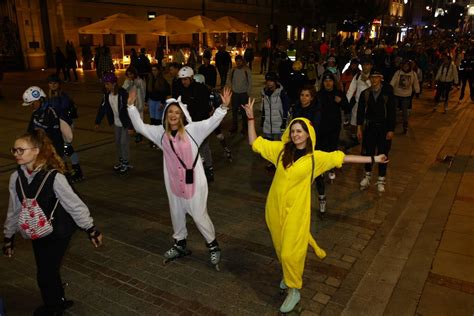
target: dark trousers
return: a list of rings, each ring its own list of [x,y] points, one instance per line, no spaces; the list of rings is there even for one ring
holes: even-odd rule
[[[470,96],[471,100],[474,101],[474,76],[471,74],[460,74],[461,86],[461,92],[459,100],[461,100],[464,98],[466,85],[467,85],[467,82],[469,82]]]
[[[338,144],[340,132],[340,128],[333,131],[321,132],[318,135],[317,144],[316,148],[321,151],[330,152],[334,151],[338,149]],[[325,189],[324,174],[319,176],[315,179],[317,190],[319,195],[325,195]]]
[[[391,147],[391,140],[386,140],[387,129],[384,123],[368,123],[364,130],[363,138],[363,155],[368,156],[376,156],[374,155],[384,154],[388,157],[389,152]],[[379,171],[378,175],[381,177],[385,177],[387,168],[387,164],[378,164]],[[372,163],[365,164],[365,172],[372,172],[372,165]]]
[[[408,116],[409,118],[408,110],[409,110],[412,97],[411,96],[405,97],[395,96],[396,107],[401,109],[403,114],[403,128],[406,129],[408,128]]]
[[[59,77],[60,72],[62,71],[63,76],[64,80],[68,80],[69,77],[67,73],[66,72],[66,67],[64,67],[58,66],[60,67],[56,67],[56,75]]]
[[[449,98],[449,93],[451,89],[452,83],[453,82],[438,82],[438,86],[436,91],[435,100],[436,103],[440,102],[441,98],[444,98],[445,101],[444,102],[445,106],[447,106]]]
[[[66,74],[67,72],[67,77],[69,77],[65,80],[72,80],[71,76],[70,75],[70,71],[72,70],[74,77],[75,81],[79,80],[78,79],[77,71],[76,68],[72,67],[67,67]]]
[[[221,87],[224,87],[226,84],[227,76],[229,69],[230,68],[221,67],[217,67],[218,69],[219,75],[221,79]]]
[[[238,129],[238,119],[239,113],[240,113],[242,120],[242,130],[247,133],[247,119],[245,111],[242,109],[241,105],[244,105],[248,103],[248,99],[249,97],[247,93],[233,93],[232,98],[232,130],[235,131]]]
[[[37,268],[37,282],[40,289],[44,305],[50,308],[55,308],[61,306],[62,300],[64,297],[64,290],[60,274],[60,269],[61,263],[70,241],[71,237],[56,239],[48,237],[45,237],[40,239],[34,240],[32,242]]]
[[[266,72],[268,67],[267,62],[268,64],[268,58],[264,57],[262,57],[261,60],[260,69],[260,73],[262,73]]]

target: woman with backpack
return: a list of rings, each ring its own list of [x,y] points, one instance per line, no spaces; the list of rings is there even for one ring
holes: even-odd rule
[[[14,234],[19,231],[24,238],[31,239],[37,268],[37,281],[44,304],[35,310],[34,315],[61,315],[64,310],[72,306],[73,302],[65,299],[64,290],[60,274],[60,266],[72,236],[77,227],[87,232],[89,238],[95,247],[99,247],[102,243],[102,235],[95,227],[88,208],[72,189],[64,175],[65,169],[64,162],[57,154],[51,142],[44,131],[40,129],[23,135],[16,139],[11,151],[18,165],[18,169],[10,176],[9,187],[10,197],[6,220],[4,226],[4,245],[2,249],[5,256],[12,257],[14,253]]]

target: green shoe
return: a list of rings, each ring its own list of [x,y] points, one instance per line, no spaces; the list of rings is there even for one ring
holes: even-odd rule
[[[283,313],[288,313],[292,311],[298,303],[300,300],[300,294],[298,289],[296,289],[292,288],[288,290],[288,294],[285,300],[281,306],[280,308],[280,312]]]

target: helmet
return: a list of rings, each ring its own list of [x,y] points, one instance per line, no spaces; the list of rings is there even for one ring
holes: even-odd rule
[[[323,75],[322,74],[323,81],[328,80],[332,80],[334,82],[336,81],[333,73],[329,71],[325,71]]]
[[[278,74],[275,72],[268,72],[265,76],[265,80],[268,81],[272,81],[277,82],[278,80]]]
[[[117,78],[115,74],[111,72],[107,72],[109,73],[105,73],[102,79],[103,83],[115,83],[117,82]]]
[[[370,76],[378,76],[383,77],[383,74],[380,69],[374,68],[373,68],[370,73]]]
[[[47,79],[48,83],[52,83],[50,82],[56,83],[60,83],[62,82],[58,75],[54,74],[50,74],[52,75],[49,75]]]
[[[196,74],[195,76],[194,74],[194,80],[199,83],[205,84],[205,79],[204,75],[200,74]]]
[[[23,101],[22,105],[25,106],[29,106],[33,102],[41,99],[42,98],[46,98],[46,95],[44,91],[40,88],[36,86],[30,86],[23,94]]]
[[[194,76],[194,72],[192,68],[188,66],[185,66],[180,69],[178,73],[178,78],[190,78]]]
[[[303,65],[301,61],[298,60],[294,62],[292,66],[292,69],[295,71],[300,71],[303,67]]]

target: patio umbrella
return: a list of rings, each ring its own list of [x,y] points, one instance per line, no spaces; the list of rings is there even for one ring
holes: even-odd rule
[[[159,35],[166,36],[166,50],[168,53],[168,36],[171,35],[185,34],[200,33],[200,28],[193,24],[184,21],[172,15],[165,14],[159,16],[152,20],[147,23],[147,27],[151,30],[153,34]]]
[[[257,33],[257,32],[256,28],[252,26],[242,22],[235,18],[229,16],[225,16],[216,20],[216,22],[222,25],[226,28],[226,32],[240,32]]]
[[[124,34],[141,34],[152,33],[145,22],[136,18],[122,13],[118,13],[107,17],[105,19],[80,28],[79,29],[79,33],[86,34],[121,34],[122,58],[124,55]]]
[[[201,41],[202,33],[213,33],[213,32],[217,33],[226,32],[227,27],[218,23],[207,17],[201,15],[197,15],[189,18],[185,21],[197,26],[200,30],[199,34],[200,50],[201,48]]]

